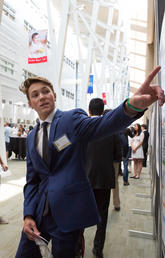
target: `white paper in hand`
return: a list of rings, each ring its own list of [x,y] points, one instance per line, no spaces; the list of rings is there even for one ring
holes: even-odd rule
[[[4,172],[2,168],[0,168],[0,176],[3,178],[9,176],[11,176],[11,171],[9,170],[5,171]]]
[[[53,258],[53,256],[50,251],[46,243],[40,238],[36,237],[35,240],[36,245],[38,245],[40,249],[41,254],[43,258]]]

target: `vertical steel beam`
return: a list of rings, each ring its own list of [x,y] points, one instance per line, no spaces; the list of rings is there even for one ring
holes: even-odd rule
[[[56,85],[57,99],[57,106],[59,107],[61,103],[61,76],[63,64],[65,46],[66,42],[67,29],[68,29],[69,16],[70,0],[61,1],[61,7],[60,11],[61,21],[60,28],[58,34],[58,41],[57,43],[55,34],[56,30],[56,25],[53,11],[55,7],[54,8],[55,1],[51,0],[47,0],[49,27],[51,40],[52,54],[52,71],[54,76],[54,80]]]
[[[83,76],[82,80],[84,84],[82,95],[82,105],[86,110],[87,108],[87,91],[88,87],[89,75],[91,71],[92,59],[93,50],[94,46],[94,40],[92,34],[95,34],[97,21],[99,6],[99,5],[98,1],[94,0],[93,5],[92,13],[92,17],[91,21],[90,28],[91,33],[90,33],[88,41],[88,50],[87,59],[86,63],[85,72]]]
[[[4,0],[0,0],[0,22],[1,24],[2,13]]]
[[[1,83],[0,85],[0,136],[1,134],[0,141],[0,146],[1,146],[0,150],[0,154],[4,162],[6,163],[6,157],[5,152],[6,154],[5,147],[4,131],[4,130],[3,112],[2,111],[2,100],[1,87]],[[0,24],[1,22],[2,15],[3,5],[4,1],[2,0],[0,0]]]
[[[77,38],[76,36],[77,41],[78,53],[78,62],[76,64],[77,69],[81,70],[80,71],[81,77],[83,77],[84,71],[85,73],[84,68],[82,54],[82,53],[81,47],[82,45],[80,41],[80,29],[78,15],[78,11],[77,0],[72,0],[71,2],[73,6],[73,15],[74,23],[74,27],[76,34]],[[80,85],[77,84],[77,93],[79,90],[81,96],[82,94],[83,88],[84,86],[83,81],[82,79]],[[81,107],[84,107],[83,103],[80,103]],[[77,78],[78,80],[78,77]]]
[[[98,96],[101,97],[101,93],[103,92],[103,85],[106,83],[105,78],[106,80],[105,76],[105,72],[108,61],[109,44],[111,32],[110,30],[106,30],[105,41],[104,49],[103,51],[102,62],[101,60],[102,64],[101,73],[100,79],[98,85]],[[108,11],[108,18],[107,25],[110,26],[112,25],[113,11],[113,7],[110,7]]]
[[[64,0],[66,1],[61,1],[62,6],[61,11],[61,21],[59,33],[58,42],[58,62],[57,60],[58,68],[58,84],[60,87],[61,80],[61,76],[63,64],[64,53],[66,41],[67,32],[68,28],[69,18],[70,0]]]

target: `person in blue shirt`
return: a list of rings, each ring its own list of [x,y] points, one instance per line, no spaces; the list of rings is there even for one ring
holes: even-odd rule
[[[8,162],[9,151],[10,137],[11,131],[11,127],[10,129],[9,124],[10,123],[6,122],[4,124],[4,133],[5,139],[6,153],[6,159]]]
[[[0,165],[3,171],[7,171],[8,170],[8,166],[4,164],[3,160],[2,159],[0,155]],[[1,216],[0,217],[0,224],[8,224],[8,221],[6,220]]]

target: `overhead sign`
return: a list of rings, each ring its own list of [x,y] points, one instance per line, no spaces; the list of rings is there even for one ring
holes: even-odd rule
[[[38,63],[42,63],[47,62],[47,30],[42,30],[34,31],[34,30],[29,32],[29,46],[28,63],[31,64]]]
[[[88,93],[91,94],[93,93],[93,85],[94,75],[89,75],[89,82],[88,89]]]
[[[106,92],[102,93],[102,98],[105,105],[107,104],[106,97],[106,93],[104,93]]]

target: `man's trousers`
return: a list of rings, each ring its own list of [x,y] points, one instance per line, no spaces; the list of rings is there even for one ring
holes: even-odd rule
[[[108,214],[108,210],[110,201],[110,197],[111,189],[93,189],[96,201],[100,216],[101,216],[101,223],[98,224],[97,227],[96,233],[94,239],[94,249],[95,249],[97,253],[102,253],[103,247],[104,249],[104,245],[106,234],[106,230]]]
[[[75,248],[80,232],[79,230],[72,232],[61,232],[58,228],[51,214],[50,210],[49,208],[49,213],[44,217],[38,230],[41,232],[41,236],[48,240],[52,240],[52,249],[51,251],[53,255],[53,258],[74,258],[75,254]],[[22,232],[22,236],[19,245],[16,256],[15,258],[42,258],[39,248],[35,243],[35,241],[31,241],[29,240],[24,232]]]

